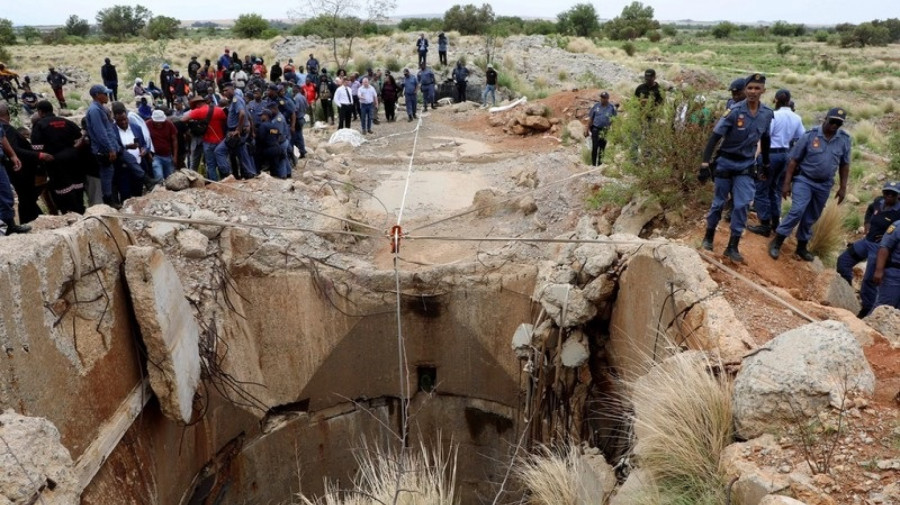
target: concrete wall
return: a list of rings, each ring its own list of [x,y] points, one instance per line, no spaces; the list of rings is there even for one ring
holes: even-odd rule
[[[234,403],[237,394],[206,376],[196,395],[194,423],[183,427],[163,416],[157,400],[151,399],[82,494],[82,504],[171,504],[186,503],[260,504],[286,501],[302,482],[305,491],[319,491],[324,476],[348,480],[355,467],[352,450],[363,440],[385,439],[387,426],[400,427],[396,319],[392,272],[370,272],[360,279],[337,272],[330,278],[298,266],[284,270],[241,268],[227,261],[235,280],[227,295],[234,308],[224,309],[224,292],[211,294],[215,311],[206,314],[218,330],[221,368],[272,411]],[[145,374],[148,365],[121,268],[130,238],[114,220],[89,218],[60,229],[0,240],[0,304],[0,342],[6,354],[0,376],[0,408],[49,419],[60,429],[62,443],[77,461]],[[423,440],[460,444],[459,475],[468,504],[499,479],[497,461],[505,459],[517,436],[520,364],[508,344],[517,326],[534,318],[531,294],[536,269],[525,266],[511,266],[492,273],[467,273],[465,268],[403,275],[402,317],[413,397],[410,445]],[[437,370],[437,388],[431,392],[418,391],[416,381],[419,366]],[[176,261],[176,268],[207,268],[206,264]]]

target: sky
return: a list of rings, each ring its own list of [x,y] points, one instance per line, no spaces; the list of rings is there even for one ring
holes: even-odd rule
[[[738,23],[774,22],[778,20],[809,25],[831,25],[845,22],[854,23],[900,16],[900,8],[895,0],[858,0],[852,3],[842,0],[743,0],[730,2],[725,0],[646,0],[641,3],[654,7],[656,20],[673,21],[688,19],[699,21],[717,21],[726,20]],[[156,15],[164,15],[183,20],[213,20],[232,19],[244,13],[257,13],[268,19],[287,19],[289,9],[303,9],[307,4],[306,0],[259,2],[228,2],[201,0],[155,0],[144,4]],[[127,0],[3,0],[0,17],[10,19],[14,25],[62,25],[72,13],[93,23],[97,12],[112,5],[139,5]],[[586,0],[563,0],[556,2],[541,0],[496,0],[489,2],[497,15],[555,18],[556,14]],[[456,3],[482,5],[482,0],[472,0],[445,2],[425,2],[410,0],[397,0],[397,6],[391,17],[410,17],[417,14],[439,14]],[[606,19],[616,17],[631,0],[610,0],[593,3],[600,17]]]

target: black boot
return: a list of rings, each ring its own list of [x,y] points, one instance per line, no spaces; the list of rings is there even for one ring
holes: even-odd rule
[[[724,256],[734,262],[738,263],[742,263],[744,260],[738,250],[738,246],[741,238],[738,234],[737,236],[731,236],[727,247],[724,252]]]
[[[798,245],[797,247],[796,254],[803,260],[809,262],[813,261],[815,257],[812,253],[808,251],[807,247],[808,241],[798,241]]]
[[[781,235],[776,233],[775,237],[769,244],[769,254],[772,258],[777,260],[780,255],[780,250],[786,237],[787,236]]]
[[[116,197],[103,197],[103,203],[117,210],[120,210],[122,206],[121,204]]]
[[[770,224],[771,220],[762,220],[759,225],[755,226],[747,226],[747,230],[755,234],[767,237],[771,235],[772,229]]]
[[[705,235],[701,244],[701,247],[706,250],[711,251],[713,250],[713,242],[716,230],[715,227],[711,229],[707,229]]]
[[[17,225],[13,219],[9,221],[5,221],[6,227],[5,235],[20,234],[28,233],[31,229],[31,226],[26,224]]]

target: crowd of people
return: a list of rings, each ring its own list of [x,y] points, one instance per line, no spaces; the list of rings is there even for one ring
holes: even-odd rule
[[[90,87],[92,102],[80,127],[56,114],[49,100],[39,100],[26,83],[0,63],[0,80],[21,87],[23,108],[34,115],[31,133],[11,127],[7,103],[0,103],[0,134],[7,168],[0,177],[0,224],[5,233],[28,232],[27,223],[39,215],[38,197],[49,195],[46,207],[59,212],[84,212],[85,203],[118,206],[129,197],[142,194],[181,167],[199,171],[203,162],[208,179],[216,181],[225,177],[252,178],[265,169],[278,178],[290,177],[297,160],[306,156],[303,128],[317,117],[327,124],[349,129],[358,120],[361,134],[372,135],[382,106],[386,122],[396,121],[396,105],[403,96],[408,122],[418,118],[418,95],[423,97],[422,111],[437,107],[435,72],[427,65],[428,41],[422,33],[414,45],[420,60],[416,74],[405,68],[397,81],[390,71],[368,70],[361,74],[338,69],[333,76],[311,53],[304,64],[274,62],[271,66],[254,54],[242,58],[227,47],[215,62],[192,57],[184,73],[164,63],[156,83],[136,79],[132,89],[136,103],[133,112],[118,100],[118,73],[108,57],[100,69],[102,83]],[[766,76],[756,73],[732,82],[726,113],[716,122],[702,155],[699,181],[714,180],[714,198],[707,214],[702,248],[712,250],[717,227],[724,215],[730,222],[730,234],[723,256],[737,263],[744,260],[738,249],[744,229],[772,238],[767,253],[777,261],[786,238],[797,231],[796,256],[808,262],[815,258],[808,248],[813,225],[820,216],[838,178],[837,202],[846,196],[852,139],[842,128],[847,112],[838,106],[828,111],[823,123],[806,131],[788,89],[776,91],[773,110],[764,101]],[[867,261],[861,294],[863,316],[879,304],[900,305],[900,183],[890,181],[866,214],[866,237],[847,248],[838,261],[838,272],[850,282],[854,263]],[[619,111],[605,90],[588,113],[585,136],[591,136],[593,165],[601,164],[608,131]],[[654,69],[648,69],[634,94],[644,108],[665,102]],[[452,70],[457,102],[465,100],[469,71],[460,60]],[[51,67],[46,78],[61,107],[66,107],[63,89],[68,79]],[[497,72],[488,64],[482,102],[495,104]],[[438,38],[440,62],[446,64],[447,38],[442,32]],[[20,226],[14,220],[12,188],[19,196]],[[781,217],[781,199],[791,196],[791,209]],[[753,205],[760,224],[746,225]],[[43,188],[33,174],[46,174]]]

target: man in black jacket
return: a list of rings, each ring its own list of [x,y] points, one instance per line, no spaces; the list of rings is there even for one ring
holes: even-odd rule
[[[69,212],[84,213],[85,209],[84,202],[85,170],[81,163],[76,143],[82,136],[80,127],[67,119],[56,116],[53,112],[53,106],[49,101],[41,100],[36,107],[39,118],[34,124],[32,134],[32,144],[44,154],[49,181],[48,186],[57,209],[62,215]]]
[[[117,90],[118,86],[118,78],[115,65],[111,65],[110,58],[105,58],[105,64],[101,68],[101,77],[105,86],[111,90],[110,96],[111,100],[116,101],[118,100]]]

